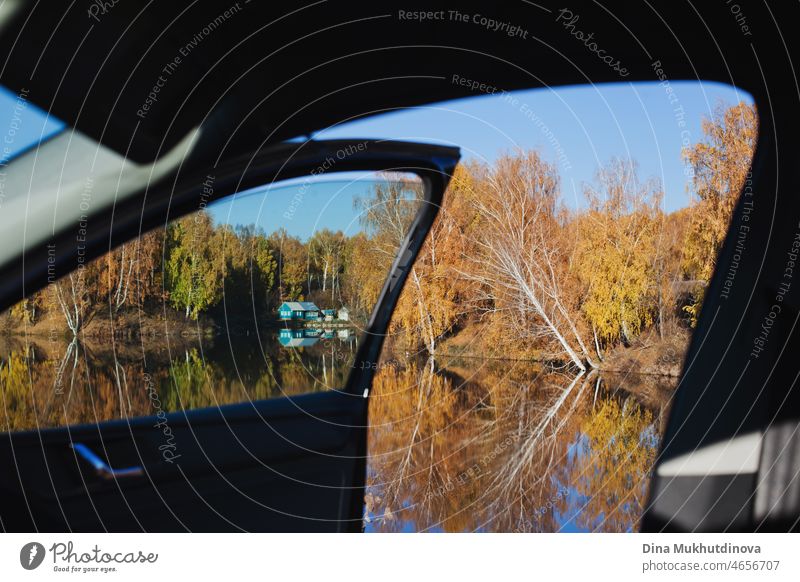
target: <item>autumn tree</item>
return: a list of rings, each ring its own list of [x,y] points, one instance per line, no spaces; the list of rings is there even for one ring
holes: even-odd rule
[[[434,356],[438,339],[452,329],[461,316],[469,310],[468,302],[472,282],[461,274],[465,257],[474,251],[474,229],[476,222],[476,212],[474,204],[476,164],[457,166],[445,195],[445,201],[413,267],[408,284],[399,301],[392,320],[392,331],[401,330],[407,344],[416,349],[416,344],[423,345],[430,356]]]
[[[307,243],[309,258],[309,263],[314,265],[322,274],[321,292],[326,292],[328,288],[328,283],[330,279],[330,291],[331,301],[334,301],[342,265],[345,240],[344,234],[340,231],[334,232],[326,228],[314,233]]]
[[[41,312],[45,309],[46,299],[43,293],[37,292],[12,306],[10,310],[10,315],[28,324],[34,324]]]
[[[96,286],[98,265],[94,264],[85,265],[81,264],[77,269],[56,282],[51,287],[53,296],[64,317],[65,323],[73,335],[73,337],[77,336],[88,322],[94,312],[94,304],[91,290]]]
[[[114,313],[118,312],[128,301],[133,292],[133,283],[135,279],[135,269],[137,261],[136,250],[136,241],[122,245],[106,254],[104,264],[104,272],[99,281],[100,285],[98,290],[102,298],[106,300],[109,307]]]
[[[349,238],[346,244],[345,251],[347,269],[346,276],[342,280],[342,290],[344,303],[354,310],[359,318],[365,320],[376,304],[387,275],[389,265],[384,254],[378,251],[373,243],[365,233],[361,232]]]
[[[573,267],[584,286],[581,310],[595,333],[605,345],[620,340],[629,341],[653,322],[659,287],[657,274],[658,262],[654,261],[662,216],[659,207],[662,196],[659,186],[652,181],[640,182],[633,162],[615,158],[597,173],[596,184],[587,186],[585,192],[588,210],[579,220],[578,242],[573,263]]]
[[[663,339],[667,330],[674,329],[677,319],[678,307],[681,303],[683,294],[682,267],[682,260],[686,227],[689,219],[690,210],[685,208],[669,213],[659,213],[657,217],[658,233],[656,237],[655,254],[652,260],[656,289],[656,319],[659,335]]]
[[[141,235],[134,243],[134,253],[136,257],[135,278],[135,305],[142,306],[149,302],[162,300],[164,293],[163,267],[165,239],[168,229],[160,228]]]
[[[277,272],[279,291],[279,301],[304,300],[304,283],[306,283],[308,255],[304,245],[299,238],[291,236],[282,228],[269,236],[270,244],[275,251],[277,260]]]
[[[565,291],[565,279],[569,277],[565,254],[559,242],[562,238],[562,225],[558,222],[560,193],[558,173],[554,166],[543,160],[537,152],[529,151],[501,157],[489,173],[485,190],[473,202],[482,222],[477,241],[478,251],[471,259],[471,266],[463,274],[478,283],[486,293],[486,309],[503,313],[510,332],[514,337],[551,343],[556,349],[554,357],[563,355],[581,370],[597,366],[580,334]]]
[[[757,138],[758,122],[755,106],[740,101],[738,105],[727,107],[720,103],[709,118],[702,122],[703,140],[682,152],[693,171],[691,189],[696,198],[692,208],[691,220],[686,235],[683,261],[687,277],[698,282],[694,302],[686,308],[694,321],[698,317],[705,286],[710,280],[716,264],[716,258],[725,236],[733,209],[746,179],[752,159]]]

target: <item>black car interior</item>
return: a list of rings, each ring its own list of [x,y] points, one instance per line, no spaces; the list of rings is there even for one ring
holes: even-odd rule
[[[223,1],[120,3],[91,18],[84,6],[56,0],[45,4],[31,1],[15,2],[0,22],[0,82],[87,137],[142,166],[154,164],[194,134],[192,144],[166,174],[111,205],[92,209],[85,251],[91,258],[196,207],[204,175],[215,174],[217,198],[272,180],[303,176],[347,142],[292,141],[333,125],[394,110],[477,95],[465,78],[505,90],[586,84],[658,81],[660,70],[672,80],[718,81],[739,87],[753,95],[759,114],[759,139],[748,182],[750,193],[739,201],[685,361],[642,524],[643,531],[796,531],[800,522],[800,425],[799,366],[800,271],[794,271],[800,233],[800,168],[796,129],[800,124],[800,88],[791,59],[800,56],[798,35],[790,30],[800,19],[798,3],[737,2],[747,19],[747,31],[725,2],[644,2],[612,7],[609,3],[574,0],[566,24],[561,5],[552,2],[462,3],[457,10],[524,25],[530,34],[522,38],[449,17],[450,4],[389,1],[370,5],[335,1],[295,4]],[[153,451],[149,418],[21,433],[0,432],[0,527],[6,531],[360,531],[364,497],[367,409],[372,367],[358,366],[340,391],[173,414],[171,421],[190,447],[180,466],[167,466]],[[389,275],[356,361],[374,363],[405,278],[433,221],[460,153],[453,147],[374,141],[337,170],[402,170],[418,174],[425,184],[426,200]],[[58,276],[74,270],[79,250],[69,227],[29,246],[0,267],[0,309],[47,285],[47,245],[56,245]],[[572,34],[577,27],[597,37],[622,66],[611,66]],[[764,342],[754,344],[776,304],[782,315]],[[413,11],[443,11],[442,21],[405,18]],[[735,248],[743,224],[748,228],[745,251]],[[721,294],[732,267],[737,283]],[[158,85],[157,102],[147,98]]]

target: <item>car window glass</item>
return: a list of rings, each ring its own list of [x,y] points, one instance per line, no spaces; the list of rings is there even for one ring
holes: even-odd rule
[[[454,73],[448,80],[472,88],[475,98],[394,112],[321,131],[319,137],[359,136],[453,142],[464,154],[398,307],[371,394],[366,528],[370,531],[448,530],[461,531],[627,531],[637,528],[686,350],[697,321],[733,208],[740,195],[754,196],[748,175],[759,123],[751,97],[734,87],[710,83],[673,82],[617,84],[507,92],[483,80],[465,79]]]
[[[424,198],[423,182],[410,174],[361,172],[319,175],[272,184],[238,193],[208,205],[202,198],[198,210],[123,245],[44,288],[0,315],[0,374],[6,430],[22,430],[96,422],[342,388],[352,367],[359,341],[395,257]]]

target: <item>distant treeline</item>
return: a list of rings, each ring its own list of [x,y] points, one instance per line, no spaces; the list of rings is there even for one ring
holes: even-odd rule
[[[121,246],[16,305],[7,317],[7,325],[13,328],[24,322],[34,324],[49,315],[63,316],[64,333],[77,335],[98,314],[118,315],[134,310],[158,316],[166,306],[192,319],[224,308],[228,316],[245,315],[273,319],[281,302],[289,300],[317,301],[321,308],[347,306],[351,311],[351,317],[364,320],[374,306],[393,258],[415,214],[420,194],[420,185],[412,182],[389,181],[372,185],[369,195],[355,201],[363,229],[351,237],[340,231],[318,230],[306,242],[282,229],[268,234],[257,227],[216,224],[208,212],[200,211],[170,223],[165,229],[153,231]]]
[[[532,150],[503,154],[492,164],[472,162],[457,167],[438,218],[409,276],[392,323],[391,344],[434,356],[441,341],[469,327],[481,329],[477,344],[502,348],[506,354],[565,361],[583,369],[598,366],[607,350],[631,342],[644,332],[664,335],[695,323],[735,203],[749,168],[758,133],[755,107],[744,103],[729,107],[719,106],[703,124],[703,140],[681,152],[691,178],[692,204],[671,214],[663,211],[663,187],[658,179],[639,179],[635,160],[613,158],[598,170],[594,182],[582,185],[582,203],[566,206],[557,167]],[[376,301],[394,257],[420,204],[420,184],[387,179],[355,202],[363,230],[354,236],[322,229],[305,242],[283,230],[268,234],[255,228],[215,225],[208,213],[198,212],[119,248],[14,307],[12,320],[34,322],[48,312],[62,314],[67,327],[76,334],[95,313],[137,309],[159,314],[163,304],[191,319],[224,306],[227,313],[270,314],[285,300],[310,300],[325,308],[349,307],[354,318],[365,320]]]

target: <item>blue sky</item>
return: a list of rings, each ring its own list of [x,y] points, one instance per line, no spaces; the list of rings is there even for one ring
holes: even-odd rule
[[[367,196],[370,189],[375,183],[374,174],[349,172],[331,174],[321,181],[294,180],[267,188],[258,188],[239,193],[208,207],[215,221],[233,226],[254,224],[269,233],[283,227],[291,235],[307,240],[317,231],[323,229],[340,230],[350,237],[361,230],[357,212],[353,206],[355,198]]]
[[[670,212],[689,204],[687,169],[681,158],[681,147],[701,140],[701,122],[720,103],[752,102],[749,95],[729,86],[716,83],[674,82],[670,84],[671,94],[659,83],[614,84],[519,91],[506,94],[485,95],[379,115],[371,118],[342,124],[317,133],[314,138],[364,138],[395,139],[449,144],[461,147],[463,158],[492,162],[501,152],[519,149],[537,149],[560,171],[565,202],[573,208],[582,205],[582,185],[593,180],[596,170],[613,156],[637,160],[640,179],[657,178],[664,186],[664,209]],[[352,233],[359,228],[352,197],[363,195],[372,183],[363,178],[353,181],[353,175],[337,176],[333,183],[297,181],[285,187],[239,195],[236,201],[219,204],[212,209],[215,219],[233,224],[257,224],[269,232],[282,225],[289,233],[305,239],[320,227]],[[3,162],[61,128],[61,124],[0,86],[0,130],[3,134]]]
[[[0,164],[6,164],[17,155],[36,144],[63,129],[63,123],[52,117],[48,117],[46,113],[27,101],[24,94],[18,95],[0,85]]]
[[[670,212],[688,205],[690,201],[688,169],[681,156],[682,147],[696,143],[702,138],[701,122],[720,104],[732,105],[741,101],[752,103],[750,95],[730,86],[716,83],[672,82],[668,88],[658,83],[612,84],[523,91],[470,98],[379,115],[371,118],[342,124],[316,133],[315,139],[354,138],[394,139],[456,145],[462,148],[463,160],[476,159],[491,163],[501,152],[519,149],[536,149],[559,169],[565,201],[572,208],[583,204],[583,185],[592,181],[598,168],[614,156],[637,161],[639,179],[657,178],[664,189],[663,209]],[[291,234],[306,238],[310,222],[336,229],[354,225],[352,205],[345,203],[329,216],[318,214],[326,201],[320,199],[305,206],[304,217],[297,217],[284,225]],[[267,213],[262,208],[259,222],[267,231],[275,223],[267,214],[279,217],[287,203],[273,197],[278,213]],[[355,185],[344,192],[319,188],[316,194],[322,198],[327,195],[363,194]],[[234,210],[227,220],[234,224],[246,214]]]
[[[660,83],[627,83],[518,91],[505,95],[497,94],[453,101],[433,106],[402,111],[341,125],[315,134],[319,138],[388,138],[451,144],[461,146],[463,159],[474,158],[491,162],[502,152],[518,149],[539,149],[547,160],[556,163],[562,178],[562,189],[568,204],[578,205],[582,198],[582,184],[593,180],[598,167],[614,156],[638,161],[640,179],[655,177],[662,182],[665,193],[664,207],[668,212],[686,206],[690,200],[681,149],[684,142],[695,143],[702,138],[701,123],[703,116],[709,117],[720,102],[731,105],[743,101],[753,103],[750,95],[732,87],[716,83],[672,82],[673,98]]]

